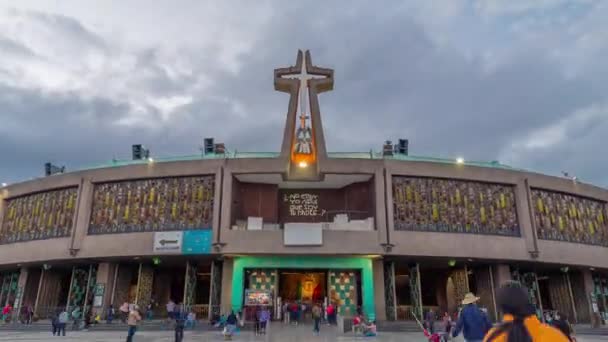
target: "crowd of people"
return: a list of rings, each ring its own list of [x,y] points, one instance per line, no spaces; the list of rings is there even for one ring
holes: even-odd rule
[[[431,342],[443,342],[462,334],[466,342],[542,342],[549,341],[553,342],[574,341],[573,330],[566,316],[558,312],[546,313],[543,324],[538,318],[534,307],[530,302],[527,290],[517,282],[507,282],[496,293],[496,303],[503,316],[502,322],[494,326],[488,317],[487,312],[476,305],[479,298],[472,293],[466,294],[462,302],[462,308],[456,317],[452,317],[446,311],[442,317],[439,329],[437,329],[437,314],[431,310],[426,313],[423,326],[425,334]]]
[[[423,329],[430,342],[438,342],[447,341],[461,334],[466,342],[551,342],[574,341],[573,330],[566,316],[559,312],[546,312],[542,323],[537,316],[535,309],[529,300],[528,291],[516,282],[507,282],[496,293],[496,306],[503,315],[502,322],[496,325],[492,324],[485,310],[477,306],[478,297],[471,293],[465,294],[460,311],[454,317],[446,312],[440,317],[430,309],[424,316]],[[281,309],[284,324],[296,325],[310,315],[313,323],[313,333],[319,336],[322,324],[335,325],[337,321],[338,308],[333,302],[326,305],[315,303],[311,305],[296,301],[285,303]],[[77,330],[101,322],[100,315],[87,308],[76,307],[70,308],[62,308],[55,311],[51,318],[53,336],[66,336],[66,326],[71,323],[71,330]],[[128,326],[126,342],[132,342],[138,326],[143,319],[152,320],[155,303],[146,306],[145,310],[134,304],[125,302],[117,310],[111,305],[106,309],[106,321],[109,325],[117,318]],[[182,303],[177,304],[171,300],[166,305],[167,323],[172,325],[175,331],[175,342],[183,342],[184,329],[196,327],[196,314],[191,310],[187,310]],[[220,329],[225,339],[230,341],[244,323],[243,312],[232,312],[213,318],[210,325]],[[358,311],[352,319],[353,333],[371,337],[378,335],[375,320],[368,320]],[[254,331],[256,335],[266,335],[272,316],[271,307],[261,306],[255,308],[253,318],[255,322]],[[23,305],[20,310],[19,320],[24,324],[31,324],[34,314],[30,305]],[[2,321],[7,322],[13,313],[12,305],[8,304],[2,310]]]

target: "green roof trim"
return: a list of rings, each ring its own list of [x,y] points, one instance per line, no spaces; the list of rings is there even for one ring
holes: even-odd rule
[[[452,164],[457,164],[456,159],[406,155],[400,154],[395,154],[391,156],[383,156],[381,152],[368,151],[370,152],[329,152],[327,157],[338,159],[372,159],[376,160],[387,159],[402,161],[425,162]],[[224,154],[205,154],[165,157],[154,157],[152,162],[157,163],[187,161],[221,159],[241,159],[250,158],[261,159],[268,158],[266,159],[279,158],[280,152],[239,152],[235,151]],[[115,160],[77,169],[73,171],[79,171],[95,169],[117,167],[141,164],[149,164],[148,160]],[[518,169],[495,161],[465,161],[463,165],[522,171],[522,169]]]

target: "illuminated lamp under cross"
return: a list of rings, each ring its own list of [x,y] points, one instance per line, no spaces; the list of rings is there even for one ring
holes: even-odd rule
[[[321,132],[315,132],[315,127],[321,127],[318,111],[318,102],[317,93],[333,89],[333,70],[313,66],[310,57],[310,52],[299,51],[296,66],[275,70],[275,89],[291,93],[289,118],[287,123],[285,139],[289,139],[289,151],[282,151],[289,155],[291,164],[301,168],[305,168],[317,162],[319,153],[325,154],[324,139]],[[295,114],[292,103],[295,100]],[[284,80],[292,80],[296,82],[285,82]],[[318,112],[313,112],[316,107]]]

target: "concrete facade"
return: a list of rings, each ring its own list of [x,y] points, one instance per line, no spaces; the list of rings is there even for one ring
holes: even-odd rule
[[[243,158],[227,155],[215,155],[194,160],[135,162],[131,165],[115,166],[66,173],[10,185],[0,189],[0,234],[7,215],[7,201],[23,196],[71,187],[78,188],[75,213],[71,220],[71,235],[66,237],[0,244],[0,271],[24,269],[19,284],[27,284],[27,268],[39,268],[44,264],[52,265],[98,264],[97,283],[105,285],[104,306],[113,301],[117,263],[138,260],[149,263],[153,253],[154,231],[89,235],[95,184],[159,178],[212,175],[215,181],[212,222],[213,250],[205,257],[223,260],[221,301],[222,311],[227,311],[233,301],[230,284],[234,276],[232,258],[239,255],[262,256],[367,256],[373,259],[374,297],[378,318],[385,318],[385,283],[392,280],[384,278],[382,259],[456,259],[460,262],[485,262],[493,266],[492,276],[495,287],[512,277],[508,265],[523,265],[529,268],[567,267],[583,273],[585,292],[594,289],[590,268],[600,273],[608,270],[608,247],[539,239],[535,225],[531,189],[541,189],[583,197],[601,202],[605,208],[608,201],[608,190],[567,179],[507,168],[433,161],[407,160],[378,155],[332,157],[326,150],[317,95],[333,88],[333,71],[312,65],[309,52],[299,52],[297,66],[275,70],[275,89],[291,94],[281,153],[271,157]],[[370,175],[374,189],[369,199],[373,204],[374,228],[367,231],[323,231],[323,243],[317,246],[288,246],[283,243],[283,230],[233,230],[233,203],[237,195],[232,186],[238,175],[260,175],[280,174],[285,182],[306,180],[314,187],[322,182],[326,175]],[[393,176],[423,177],[511,185],[514,191],[519,236],[505,236],[396,230],[394,220]],[[309,81],[311,115],[316,147],[315,165],[306,174],[292,177],[294,161],[291,156],[296,118],[298,83],[280,77],[298,72],[304,55],[309,71],[328,78]],[[42,271],[36,305],[51,306],[57,304],[45,294],[47,288],[59,288],[59,276],[53,272]]]

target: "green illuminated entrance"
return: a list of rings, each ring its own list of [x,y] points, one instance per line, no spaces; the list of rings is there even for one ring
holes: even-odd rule
[[[331,257],[309,256],[260,256],[258,257],[238,257],[234,258],[232,289],[232,308],[236,311],[242,310],[243,304],[245,269],[320,269],[343,270],[357,270],[361,272],[361,278],[363,313],[370,319],[375,319],[374,291],[372,261],[370,258],[362,257]]]

